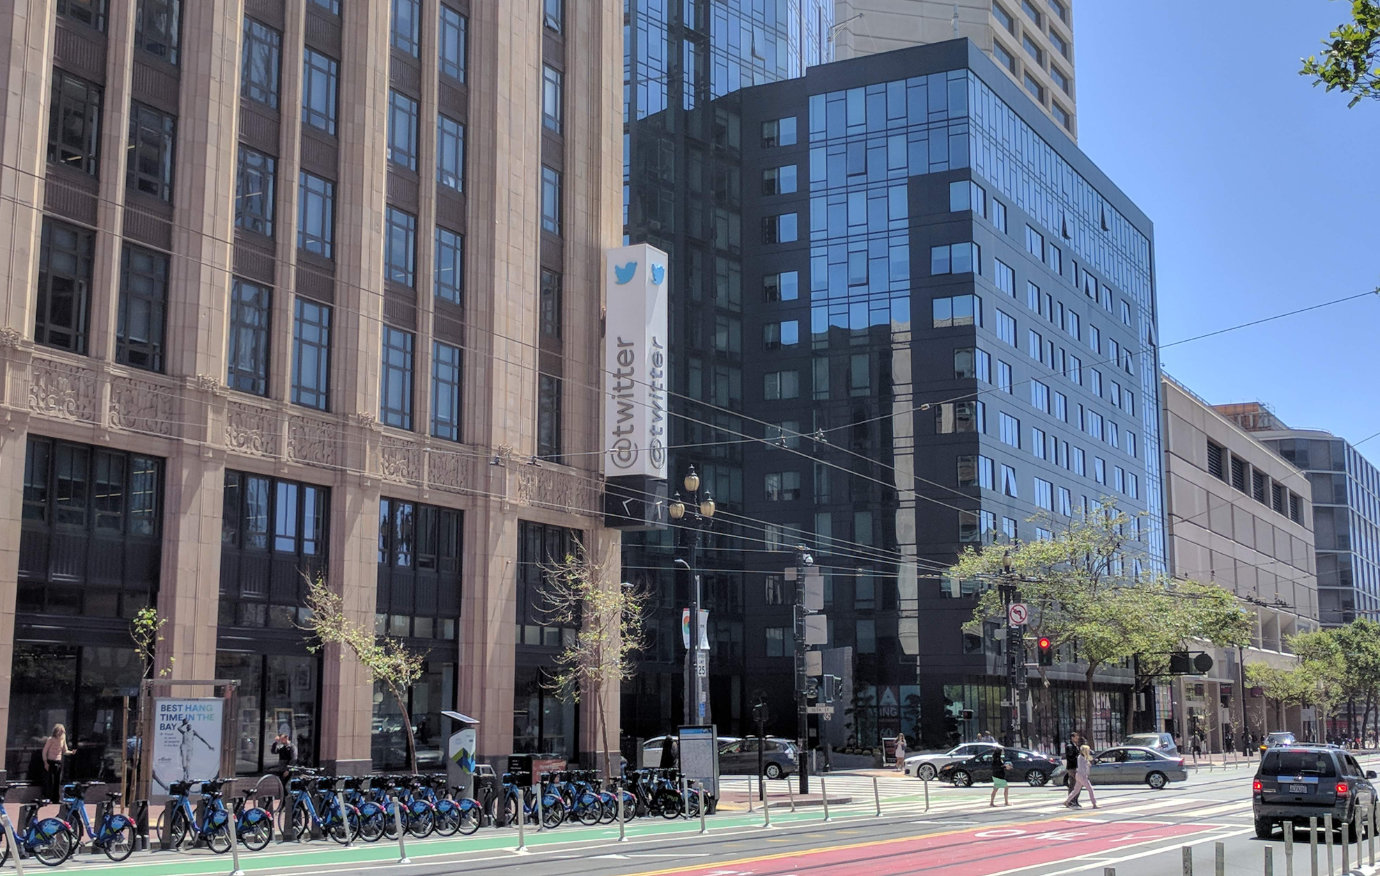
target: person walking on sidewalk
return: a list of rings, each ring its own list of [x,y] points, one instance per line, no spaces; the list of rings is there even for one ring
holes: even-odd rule
[[[896,769],[904,772],[904,764],[906,753],[906,738],[903,733],[898,733],[894,745],[894,756]]]
[[[991,750],[992,762],[992,779],[993,787],[988,805],[994,807],[998,791],[1002,791],[1004,796],[1004,805],[1009,807],[1009,784],[1007,778],[1007,768],[1009,764],[1003,747],[999,745]]]
[[[1069,741],[1066,745],[1064,751],[1064,758],[1066,770],[1064,777],[1064,784],[1066,788],[1073,788],[1081,739],[1079,732],[1075,730],[1070,735]]]
[[[1079,748],[1074,784],[1065,802],[1066,806],[1070,808],[1082,808],[1077,799],[1081,789],[1086,789],[1093,809],[1097,808],[1095,796],[1090,780],[1090,771],[1092,763],[1092,752],[1088,745],[1084,744]]]

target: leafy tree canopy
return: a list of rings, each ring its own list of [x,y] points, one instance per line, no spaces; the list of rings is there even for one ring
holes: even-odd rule
[[[1302,61],[1300,75],[1313,77],[1314,85],[1323,85],[1327,91],[1338,90],[1352,95],[1348,107],[1354,106],[1363,99],[1380,99],[1380,66],[1376,62],[1376,43],[1380,36],[1380,3],[1375,0],[1352,0],[1352,21],[1341,24],[1329,34],[1329,39],[1322,41],[1325,48],[1321,56],[1310,56]]]

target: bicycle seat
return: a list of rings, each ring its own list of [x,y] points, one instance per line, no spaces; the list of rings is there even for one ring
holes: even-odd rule
[[[112,792],[106,792],[105,795],[107,798],[113,802],[119,801],[122,797],[122,793],[118,791],[114,791]]]

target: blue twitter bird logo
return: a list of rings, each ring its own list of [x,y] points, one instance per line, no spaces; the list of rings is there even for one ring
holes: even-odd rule
[[[615,280],[617,285],[623,285],[629,283],[634,277],[636,273],[637,264],[634,260],[623,265],[614,265]]]
[[[662,284],[665,276],[665,265],[652,264],[650,267],[650,277],[653,284],[658,286]]]

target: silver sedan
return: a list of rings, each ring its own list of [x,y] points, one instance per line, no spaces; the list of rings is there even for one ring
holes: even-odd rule
[[[904,774],[917,777],[927,781],[935,779],[939,770],[948,764],[963,760],[988,751],[995,747],[997,743],[987,742],[973,742],[962,744],[946,752],[924,752],[911,755],[905,758],[903,765]]]
[[[1155,789],[1163,788],[1170,781],[1186,781],[1187,775],[1182,757],[1167,756],[1161,752],[1145,747],[1122,746],[1105,750],[1097,754],[1090,770],[1090,781],[1096,785],[1125,784],[1146,784]]]

